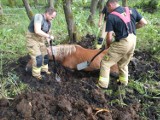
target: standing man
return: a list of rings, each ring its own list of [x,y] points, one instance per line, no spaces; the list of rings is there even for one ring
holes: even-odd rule
[[[53,36],[49,34],[51,27],[51,22],[56,16],[56,11],[55,9],[50,7],[51,8],[47,8],[44,14],[36,14],[31,21],[30,24],[28,28],[29,32],[27,34],[27,48],[29,52],[29,56],[30,55],[33,62],[32,65],[32,75],[39,80],[41,80],[42,79],[41,72],[45,72],[46,74],[50,74],[52,73],[48,71],[48,64],[49,58],[47,52],[47,48],[45,44],[46,42],[49,46],[50,43],[49,40],[53,40],[54,38]]]
[[[128,83],[128,65],[133,55],[135,49],[136,43],[136,29],[140,28],[147,24],[147,22],[137,11],[137,10],[126,7],[122,7],[118,4],[118,0],[108,0],[106,4],[107,8],[110,13],[107,18],[106,31],[108,32],[107,34],[107,38],[106,40],[107,46],[111,46],[109,47],[108,51],[108,54],[105,55],[101,62],[100,76],[99,77],[98,85],[103,88],[108,88],[110,71],[110,67],[114,65],[114,64],[118,64],[119,70],[119,77],[118,82],[122,84],[127,85]],[[115,42],[114,42],[110,45],[110,43],[112,39],[113,35],[112,37],[113,31],[115,34]]]
[[[102,47],[104,39],[105,39],[107,34],[106,29],[106,20],[109,13],[106,6],[105,6],[102,11],[99,18],[98,25],[99,29],[102,25],[103,22],[103,24],[101,36],[98,40],[98,42],[96,46],[96,49],[100,49]],[[103,20],[104,17],[104,22]]]

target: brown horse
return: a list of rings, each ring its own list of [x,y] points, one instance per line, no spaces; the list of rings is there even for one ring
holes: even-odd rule
[[[56,61],[59,61],[62,65],[66,67],[74,70],[77,69],[77,64],[81,63],[85,61],[89,61],[101,50],[96,49],[92,50],[94,49],[88,49],[84,48],[79,45],[58,45],[56,46],[52,46],[53,53],[55,57]],[[103,57],[108,51],[107,49],[105,50],[95,58],[91,64],[85,69],[83,70],[86,71],[91,71],[100,69],[100,63]],[[118,67],[119,66],[115,65],[111,67],[111,73],[118,73]],[[32,63],[32,61],[30,60],[27,65],[27,67],[30,67]],[[49,59],[52,60],[53,60],[52,58],[52,54],[50,51],[49,54]]]

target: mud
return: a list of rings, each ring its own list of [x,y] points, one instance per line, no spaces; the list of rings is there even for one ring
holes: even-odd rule
[[[53,73],[49,76],[43,74],[45,77],[45,81],[41,82],[32,77],[30,73],[26,73],[24,69],[27,62],[29,58],[28,56],[23,56],[17,61],[4,68],[4,74],[5,74],[12,69],[17,73],[19,77],[22,82],[29,85],[29,89],[14,97],[13,100],[0,99],[0,119],[3,120],[140,120],[144,117],[140,113],[143,109],[142,103],[148,101],[153,102],[158,105],[160,100],[155,100],[149,99],[145,100],[140,94],[133,90],[129,89],[125,89],[126,91],[125,97],[123,98],[124,104],[120,104],[120,96],[118,93],[118,87],[115,76],[111,76],[111,82],[108,90],[111,90],[113,92],[105,92],[96,86],[99,71],[88,72],[78,71],[72,71],[65,68],[58,63],[58,72],[61,78],[61,82],[56,81]],[[138,80],[142,77],[147,74],[149,70],[151,70],[156,73],[150,77],[156,81],[160,81],[160,63],[153,61],[150,53],[143,51],[136,51],[134,56],[135,58],[129,65],[129,73],[131,78]],[[77,43],[87,48],[92,48],[93,43],[96,36],[88,35],[82,39],[82,42]],[[153,108],[148,108],[148,111],[146,115],[150,120],[154,120],[158,119],[158,113],[155,112],[156,108],[152,107]],[[50,60],[49,67],[50,71],[52,71],[53,64]],[[143,102],[139,102],[140,99]]]

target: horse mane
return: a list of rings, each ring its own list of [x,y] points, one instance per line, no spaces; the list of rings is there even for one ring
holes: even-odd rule
[[[76,52],[76,48],[77,46],[81,47],[82,46],[71,44],[72,45],[65,44],[64,45],[60,45],[54,46],[52,47],[53,53],[55,56],[55,57],[59,57],[57,58],[62,59],[66,56],[71,55],[71,54]]]

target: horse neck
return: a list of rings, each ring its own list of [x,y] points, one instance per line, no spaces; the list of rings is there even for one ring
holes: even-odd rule
[[[60,45],[53,47],[53,48],[55,59],[56,60],[60,62],[64,62],[62,61],[69,55],[75,52],[76,50],[75,45]]]
[[[79,62],[89,61],[101,50],[96,49],[92,50],[94,49],[87,49],[80,46],[76,46],[76,53],[79,58]]]

